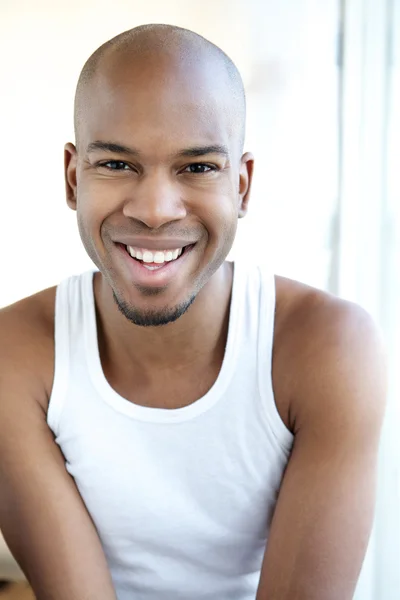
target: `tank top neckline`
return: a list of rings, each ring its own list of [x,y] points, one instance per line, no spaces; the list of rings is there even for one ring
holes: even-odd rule
[[[220,371],[214,383],[205,395],[184,407],[173,409],[168,409],[149,407],[136,404],[123,397],[114,390],[105,376],[101,362],[98,344],[98,340],[93,282],[94,271],[87,272],[82,279],[82,289],[84,313],[85,351],[89,373],[93,384],[102,399],[115,410],[128,417],[147,422],[162,423],[173,423],[187,421],[202,414],[210,409],[222,398],[235,370],[237,353],[240,345],[237,341],[237,332],[241,315],[243,291],[246,287],[243,280],[244,272],[235,260],[233,267],[233,277],[227,340],[223,360]]]

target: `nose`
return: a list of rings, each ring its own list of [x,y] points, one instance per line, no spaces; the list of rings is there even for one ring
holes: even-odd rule
[[[125,203],[123,209],[123,214],[127,217],[140,221],[145,224],[148,228],[156,229],[170,222],[181,220],[187,215],[185,204],[180,195],[179,185],[171,180],[168,176],[160,172],[152,172],[154,173],[144,175],[136,183],[134,189],[130,192],[130,196]]]

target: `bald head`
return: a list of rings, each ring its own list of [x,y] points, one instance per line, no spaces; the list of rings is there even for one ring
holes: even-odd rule
[[[79,147],[82,131],[96,101],[100,88],[121,89],[126,84],[137,89],[139,94],[143,85],[151,87],[151,74],[154,73],[153,81],[157,82],[157,89],[162,85],[171,89],[174,85],[177,94],[184,88],[198,91],[198,103],[203,109],[207,102],[217,102],[227,121],[232,140],[239,152],[243,151],[246,106],[244,88],[240,73],[232,61],[221,49],[198,34],[183,28],[167,25],[143,25],[122,33],[103,44],[87,60],[80,75],[75,96],[74,125],[77,149]]]

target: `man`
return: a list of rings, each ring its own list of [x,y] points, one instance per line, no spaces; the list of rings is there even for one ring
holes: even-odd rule
[[[99,48],[86,63],[78,83],[75,106],[76,145],[65,144],[66,202],[76,212],[81,238],[98,271],[71,278],[1,311],[0,389],[0,528],[40,600],[199,600],[347,600],[352,598],[368,541],[373,516],[377,453],[385,396],[385,371],[382,343],[370,318],[361,308],[303,284],[266,273],[249,258],[234,265],[225,260],[235,237],[237,220],[246,214],[253,171],[253,155],[243,152],[245,108],[243,85],[235,66],[221,50],[195,33],[171,26],[151,25],[127,31]]]

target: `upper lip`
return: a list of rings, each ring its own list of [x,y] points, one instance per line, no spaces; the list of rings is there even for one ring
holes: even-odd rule
[[[177,238],[164,238],[166,239],[158,238],[132,237],[122,237],[119,239],[114,240],[114,243],[118,243],[135,248],[142,248],[150,250],[173,250],[197,243],[190,240],[184,240]]]

